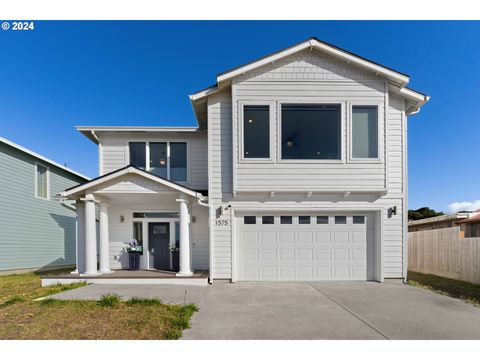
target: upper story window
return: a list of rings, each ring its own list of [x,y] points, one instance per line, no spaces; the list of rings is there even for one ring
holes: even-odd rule
[[[167,151],[167,142],[150,142],[149,145],[150,156],[149,167],[149,171],[155,174],[164,178],[168,178],[168,173],[167,162],[168,158]]]
[[[245,105],[243,108],[243,158],[270,158],[270,129],[269,125],[270,119],[269,105]]]
[[[352,158],[359,159],[374,159],[378,158],[378,106],[352,106]]]
[[[129,142],[130,160],[130,164],[153,173],[166,179],[174,181],[186,182],[188,178],[187,175],[187,142],[167,142]]]
[[[176,181],[187,181],[187,144],[183,142],[170,142],[170,179]]]
[[[146,143],[144,142],[130,142],[129,145],[130,160],[130,164],[141,169],[145,170],[146,168]]]
[[[49,197],[49,178],[48,167],[38,164],[36,164],[36,177],[35,175],[36,184],[35,193],[36,197],[44,199],[48,199]]]
[[[310,160],[337,160],[341,159],[341,105],[319,104],[314,105],[306,104],[299,104],[297,105],[282,105],[281,112],[281,130],[282,134],[281,159]]]

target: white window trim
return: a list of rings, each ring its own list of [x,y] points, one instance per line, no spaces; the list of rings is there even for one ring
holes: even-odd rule
[[[345,162],[345,120],[345,102],[333,99],[329,101],[325,100],[317,101],[313,100],[292,100],[278,101],[277,108],[277,127],[278,131],[277,152],[277,162],[284,164],[290,163],[299,164],[303,163],[308,164],[344,164]],[[298,105],[296,104],[309,105],[340,105],[340,123],[341,127],[340,132],[340,159],[282,159],[282,105]]]
[[[35,197],[42,200],[49,201],[50,201],[50,167],[42,163],[36,162],[35,161],[34,172],[34,177]],[[38,185],[37,187],[38,177],[37,170],[38,166],[40,166],[46,168],[46,180],[47,192],[46,190],[47,195],[46,198],[42,197],[38,195]]]
[[[127,157],[127,164],[130,164],[130,143],[145,143],[146,158],[146,171],[150,172],[150,143],[167,143],[167,180],[176,182],[176,183],[185,185],[189,185],[191,180],[190,167],[190,139],[153,139],[136,139],[131,141],[127,141],[126,149]],[[170,177],[170,143],[186,143],[187,165],[187,180],[183,181],[171,180]]]
[[[383,163],[383,158],[384,148],[382,140],[383,128],[385,122],[384,120],[386,115],[385,113],[383,117],[380,110],[384,107],[384,103],[380,101],[350,101],[347,103],[348,111],[347,121],[348,133],[348,163]],[[352,122],[353,120],[353,106],[377,106],[377,134],[378,148],[377,158],[353,158],[353,136],[352,132],[353,126]]]
[[[238,125],[239,133],[239,159],[238,159],[240,163],[274,163],[275,137],[275,101],[238,101],[238,110],[239,112],[238,117],[239,121]],[[269,106],[269,158],[248,158],[244,157],[244,106],[257,105]]]

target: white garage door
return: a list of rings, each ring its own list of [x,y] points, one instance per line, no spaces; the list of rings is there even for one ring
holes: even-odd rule
[[[362,214],[304,214],[300,215],[288,214],[242,214],[237,217],[236,266],[238,280],[255,281],[320,280],[374,280],[374,215]]]

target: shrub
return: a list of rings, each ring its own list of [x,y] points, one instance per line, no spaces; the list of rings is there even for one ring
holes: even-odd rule
[[[107,295],[103,295],[100,300],[97,301],[97,304],[101,306],[108,307],[114,307],[118,305],[121,301],[121,300],[118,295],[114,294],[105,294]]]

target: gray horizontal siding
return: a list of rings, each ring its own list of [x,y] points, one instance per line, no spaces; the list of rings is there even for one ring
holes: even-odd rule
[[[37,161],[49,167],[50,175],[50,200],[39,199],[35,197],[35,158],[5,144],[0,144],[0,270],[20,269],[70,265],[75,264],[75,213],[61,206],[55,195],[68,188],[85,181],[72,174],[41,161]]]
[[[384,80],[327,56],[306,51],[287,58],[277,63],[267,65],[250,73],[238,77],[233,83],[233,156],[236,163],[234,182],[234,191],[247,191],[254,188],[277,189],[294,187],[298,189],[312,190],[325,188],[356,189],[380,189],[385,187],[386,170],[384,162],[348,163],[349,141],[347,117],[348,113],[347,102],[369,102],[380,106],[380,120],[384,119],[385,85]],[[343,109],[342,126],[343,130],[342,163],[301,163],[283,162],[279,160],[280,152],[278,139],[280,135],[278,107],[283,102],[291,103],[300,102],[329,102],[342,104]],[[239,152],[241,137],[239,133],[239,102],[262,101],[274,102],[274,128],[272,129],[274,146],[273,161],[269,163],[241,161]],[[380,153],[384,148],[385,139],[382,135],[379,149]]]

